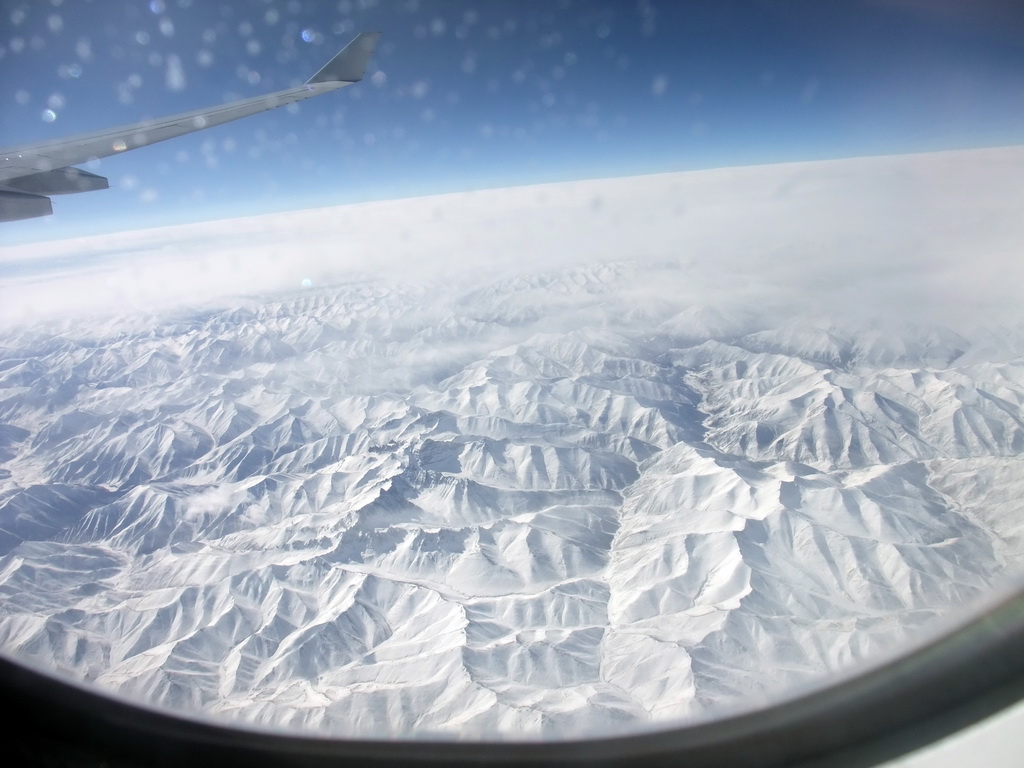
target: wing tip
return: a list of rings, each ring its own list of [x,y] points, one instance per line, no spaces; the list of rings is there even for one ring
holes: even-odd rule
[[[350,42],[312,77],[304,84],[309,85],[325,82],[338,82],[353,83],[362,80],[368,63],[374,52],[381,33],[377,31],[360,33]]]

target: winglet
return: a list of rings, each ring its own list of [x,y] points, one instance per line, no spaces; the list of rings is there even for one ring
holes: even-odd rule
[[[324,82],[357,82],[361,80],[365,72],[367,64],[375,49],[380,33],[376,32],[360,33],[352,41],[305,83],[307,85]]]

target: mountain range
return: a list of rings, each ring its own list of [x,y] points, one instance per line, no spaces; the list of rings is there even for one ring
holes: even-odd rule
[[[343,736],[565,737],[699,717],[763,702],[892,649],[987,590],[1024,559],[1024,526],[1017,507],[1024,490],[1024,326],[993,323],[965,331],[930,322],[806,313],[785,317],[729,302],[695,304],[692,261],[655,255],[550,264],[484,277],[352,275],[315,287],[192,307],[61,317],[11,324],[0,334],[0,642],[4,652],[142,701],[251,723]]]

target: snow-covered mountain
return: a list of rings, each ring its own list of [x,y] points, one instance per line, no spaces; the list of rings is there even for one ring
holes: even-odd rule
[[[307,290],[149,314],[73,316],[10,325],[0,344],[0,648],[102,686],[170,707],[345,736],[440,734],[515,738],[600,732],[757,702],[887,649],[985,590],[1024,558],[1024,333],[1019,326],[954,331],[935,324],[771,312],[729,301],[696,304],[692,255],[672,260],[661,253],[499,269],[492,276],[366,275]]]

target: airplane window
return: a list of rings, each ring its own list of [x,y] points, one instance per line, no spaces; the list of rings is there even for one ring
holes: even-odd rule
[[[935,3],[918,0],[691,2],[368,0],[262,2],[7,0],[0,2],[0,454],[0,655],[18,696],[50,695],[88,713],[93,689],[118,706],[199,718],[204,727],[372,743],[550,744],[651,736],[771,710],[793,738],[813,740],[804,701],[864,672],[871,695],[898,701],[877,664],[938,703],[941,674],[989,642],[1009,681],[1020,606],[1011,595],[1024,557],[1024,313],[1021,206],[1024,201],[1024,12],[1005,2]],[[1012,703],[1005,686],[958,724],[970,723]],[[1024,750],[1012,737],[991,760]]]

